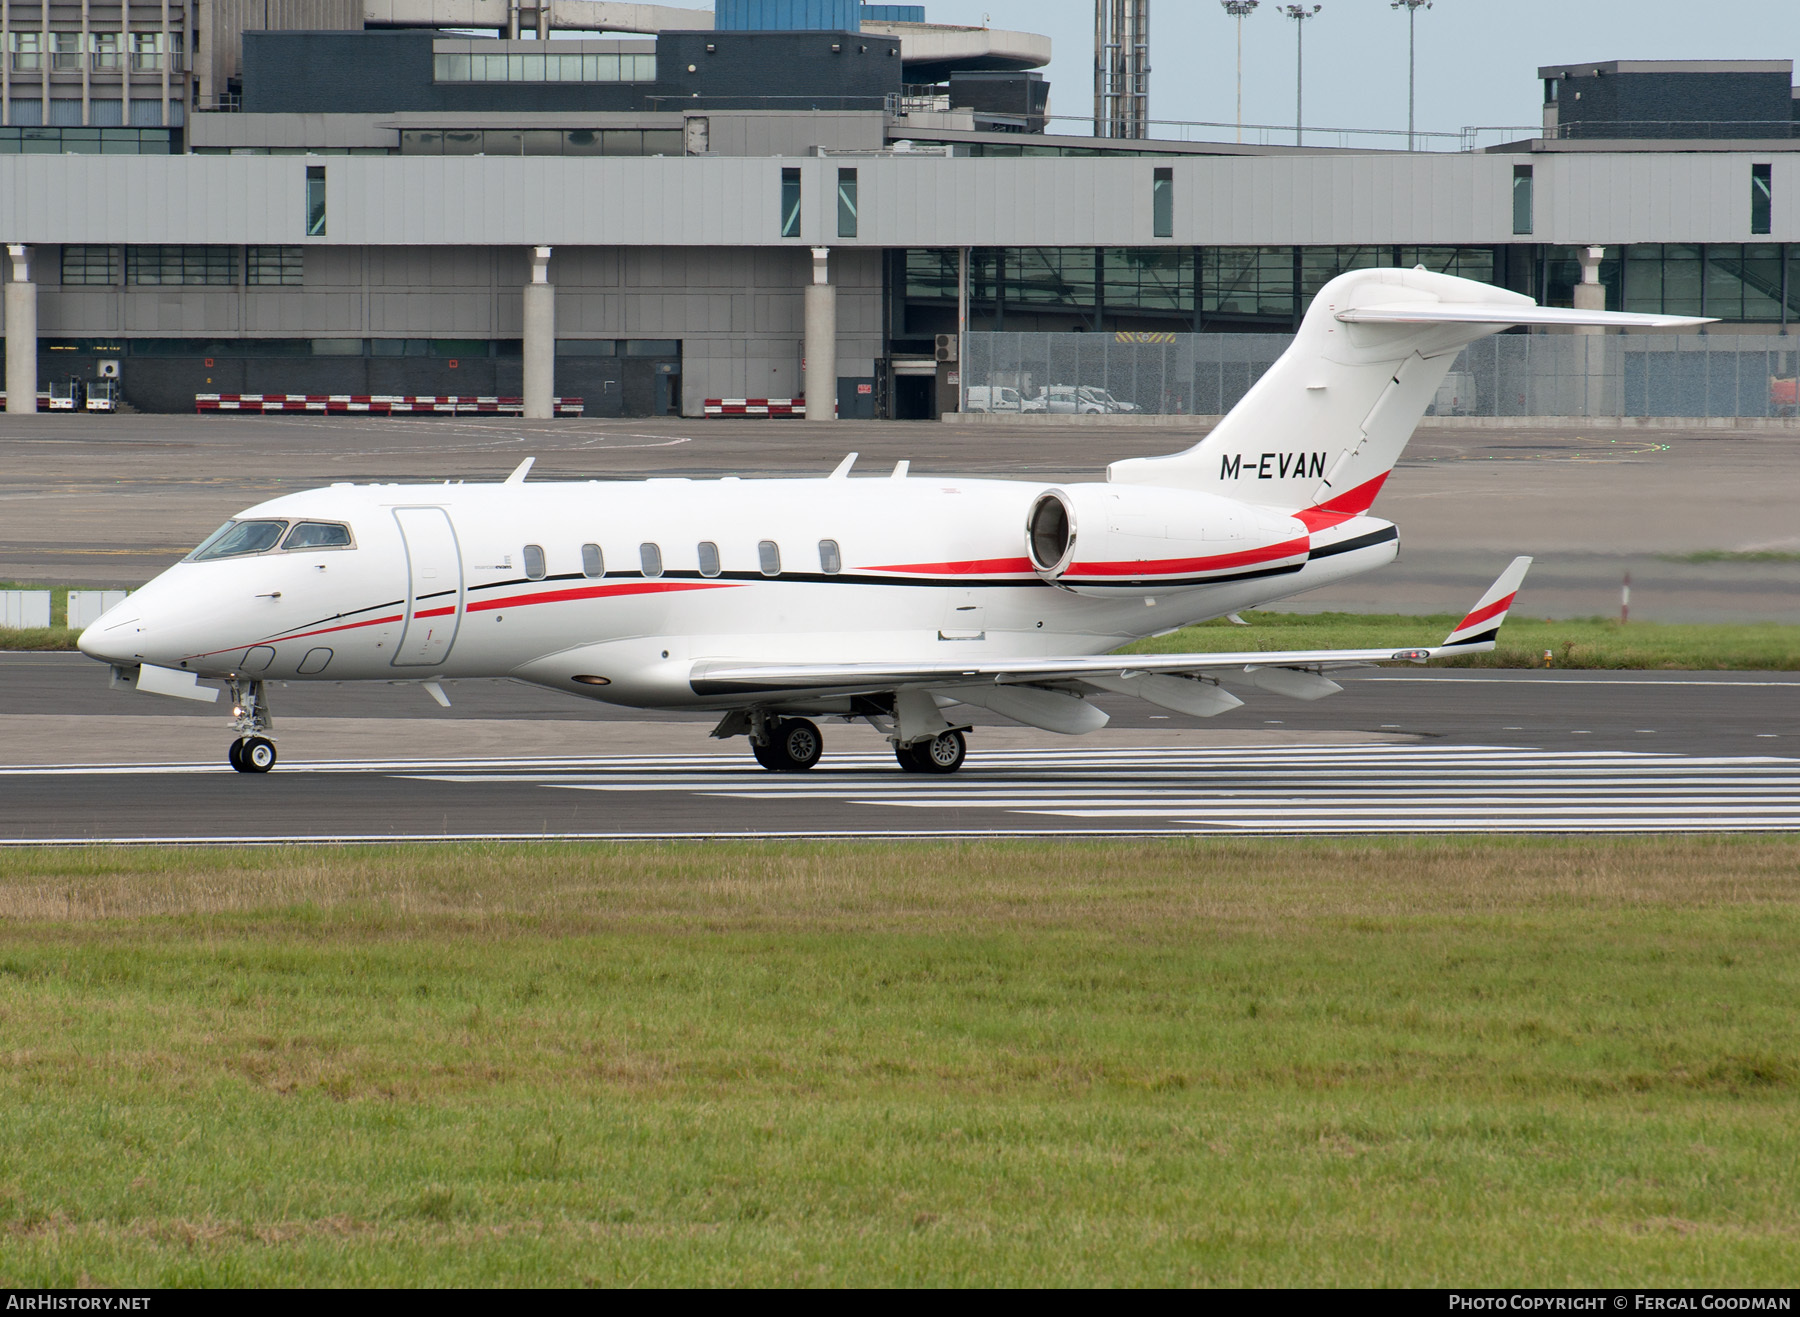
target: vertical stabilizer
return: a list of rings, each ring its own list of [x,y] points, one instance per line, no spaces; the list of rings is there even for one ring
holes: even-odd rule
[[[1109,481],[1200,490],[1289,512],[1317,508],[1347,516],[1367,511],[1464,345],[1514,324],[1676,327],[1705,323],[1695,318],[1539,308],[1530,298],[1482,283],[1414,268],[1357,270],[1329,281],[1315,297],[1292,344],[1209,435],[1191,450],[1169,456],[1119,461],[1108,468]]]

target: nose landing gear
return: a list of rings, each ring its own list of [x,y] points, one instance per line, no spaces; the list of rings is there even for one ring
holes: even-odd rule
[[[233,679],[227,683],[232,700],[232,724],[238,736],[228,748],[228,761],[234,770],[244,773],[267,773],[274,767],[278,756],[270,731],[273,724],[261,680],[245,684]]]

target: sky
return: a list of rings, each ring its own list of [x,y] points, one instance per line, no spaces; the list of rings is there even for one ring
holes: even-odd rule
[[[1420,130],[1456,132],[1466,126],[1541,125],[1539,66],[1597,59],[1800,58],[1800,0],[1497,0],[1434,0],[1433,8],[1417,10],[1417,123]],[[1305,120],[1308,126],[1405,129],[1407,117],[1407,17],[1384,0],[1318,0],[1323,10],[1305,23]],[[1152,119],[1234,122],[1235,23],[1216,0],[1152,0],[1150,110]],[[986,25],[1049,35],[1053,41],[1051,110],[1058,115],[1092,116],[1093,0],[925,0],[927,21]],[[1295,23],[1281,16],[1281,4],[1267,0],[1243,22],[1244,122],[1293,125],[1295,108]],[[1083,133],[1082,125],[1064,121],[1051,131]]]

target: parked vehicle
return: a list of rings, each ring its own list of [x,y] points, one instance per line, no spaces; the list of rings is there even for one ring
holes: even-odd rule
[[[87,382],[85,389],[85,410],[92,412],[109,412],[117,410],[118,400],[118,381],[108,379]]]
[[[1084,387],[1082,391],[1084,395],[1101,405],[1108,412],[1121,414],[1139,411],[1138,405],[1116,397],[1104,388]]]
[[[1787,377],[1771,376],[1769,383],[1769,410],[1772,415],[1781,416],[1794,416],[1800,413],[1800,377]]]
[[[1085,386],[1053,385],[1040,391],[1038,397],[1044,404],[1043,409],[1052,414],[1108,414],[1116,410],[1115,402],[1106,391]]]
[[[1001,386],[970,386],[967,391],[966,410],[970,412],[1003,412],[1020,413],[1030,409],[1025,406],[1026,401],[1017,389]]]

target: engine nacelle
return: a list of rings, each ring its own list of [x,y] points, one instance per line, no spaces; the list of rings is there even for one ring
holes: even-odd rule
[[[1150,595],[1300,571],[1307,561],[1311,538],[1305,525],[1296,518],[1210,494],[1151,486],[1084,484],[1046,490],[1032,503],[1025,528],[1026,554],[1040,578],[1078,594],[1102,597]]]

